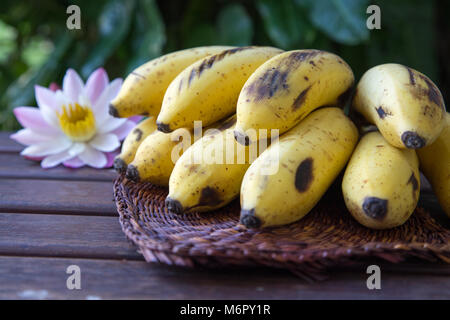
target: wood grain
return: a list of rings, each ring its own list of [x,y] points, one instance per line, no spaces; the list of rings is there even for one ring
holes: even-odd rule
[[[0,152],[5,152],[18,153],[24,149],[24,146],[23,146],[8,137],[14,132],[4,132],[0,131]]]
[[[112,182],[118,174],[112,169],[97,169],[86,167],[75,169],[66,168],[62,165],[51,169],[44,169],[40,166],[39,162],[28,160],[16,153],[0,153],[0,178],[40,179],[67,180],[90,181],[105,181]]]
[[[351,272],[340,272],[325,282],[307,283],[284,271],[261,269],[220,270],[185,269],[156,265],[149,265],[144,262],[99,260],[9,257],[0,257],[0,298],[23,298],[72,299],[116,299],[120,298],[135,299],[320,299],[450,299],[450,280],[449,276],[402,274],[394,274],[382,271],[381,290],[368,290],[366,286],[366,266]],[[81,290],[67,290],[66,285],[67,276],[66,268],[74,264],[81,268]]]
[[[0,255],[29,256],[60,257],[96,258],[109,259],[122,259],[143,260],[142,256],[136,252],[136,248],[126,238],[122,231],[117,218],[113,217],[99,217],[71,216],[38,214],[0,213]]]
[[[22,212],[66,214],[107,215],[117,215],[115,204],[113,198],[112,183],[106,182],[71,181],[41,180],[6,179],[0,179],[0,212]]]

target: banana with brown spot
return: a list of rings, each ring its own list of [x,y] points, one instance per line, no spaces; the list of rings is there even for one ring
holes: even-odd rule
[[[384,64],[372,68],[364,74],[358,84],[352,106],[358,112],[368,121],[376,125],[386,140],[395,147],[417,149],[430,144],[440,135],[444,125],[445,107],[443,99],[439,90],[431,80],[423,74],[408,67],[398,64]]]
[[[157,185],[164,186],[168,186],[169,179],[175,164],[178,159],[179,155],[189,148],[193,140],[193,136],[190,130],[181,128],[171,133],[164,133],[157,130],[145,138],[137,150],[134,160],[128,166],[126,173],[127,178],[135,182],[150,182]]]
[[[349,99],[352,92],[354,81],[354,76],[350,67],[338,56],[328,52],[317,50],[296,50],[283,53],[274,57],[263,64],[252,74],[245,84],[240,94],[237,104],[237,112],[236,139],[242,143],[250,143],[259,137],[259,129],[267,129],[269,137],[271,129],[278,129],[280,134],[284,133],[298,123],[314,110],[322,106],[343,106]],[[249,128],[257,131],[253,138],[248,133]]]
[[[220,53],[203,59],[193,64],[181,72],[170,84],[163,99],[162,107],[157,119],[157,126],[160,131],[169,132],[181,127],[192,128],[194,121],[199,120],[203,121],[203,125],[206,126],[235,113],[237,99],[244,83],[257,67],[272,57],[282,52],[282,50],[270,47],[241,47],[224,51]]]
[[[251,165],[244,177],[241,188],[241,211],[240,222],[248,228],[258,228],[288,224],[298,220],[305,216],[318,202],[346,164],[357,142],[358,136],[358,129],[340,108],[324,108],[313,112],[295,127],[280,137],[278,142],[272,143]],[[276,168],[278,162],[278,170],[268,171],[270,167]]]
[[[415,150],[397,148],[388,143],[379,132],[370,132],[363,136],[356,148],[345,172],[342,184],[342,189],[346,206],[354,218],[364,226],[374,229],[387,229],[402,225],[411,215],[416,207],[420,194],[419,165]]]
[[[446,123],[441,135],[437,138],[433,144],[424,148],[417,150],[417,152],[420,162],[420,166],[425,175],[430,182],[437,197],[443,209],[450,218],[450,113],[446,112]]]
[[[110,114],[114,116],[123,118],[135,115],[144,115],[157,116],[160,110],[163,98],[166,90],[170,83],[180,72],[193,63],[207,56],[219,53],[224,50],[232,48],[227,46],[205,46],[173,52],[152,60],[138,67],[127,76],[117,97],[111,102],[110,109]]]
[[[222,207],[238,196],[242,179],[249,165],[249,148],[237,144],[233,135],[233,130],[235,122],[235,115],[221,128],[227,128],[223,131],[215,130],[215,132],[205,136],[193,144],[180,158],[176,164],[169,181],[169,193],[166,201],[166,205],[170,212],[179,213],[194,211],[208,211]]]
[[[133,161],[137,150],[139,146],[144,140],[147,136],[156,130],[156,117],[150,117],[143,120],[135,126],[131,132],[127,136],[124,141],[122,145],[121,152],[114,160],[114,168],[120,173],[125,173],[128,165]]]

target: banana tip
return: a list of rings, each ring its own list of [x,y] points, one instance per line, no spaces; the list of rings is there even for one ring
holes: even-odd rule
[[[122,174],[127,172],[127,165],[123,159],[117,157],[117,158],[114,159],[114,163],[113,164],[114,168],[117,172]]]
[[[250,209],[252,210],[241,210],[240,219],[241,224],[242,224],[247,228],[257,228],[261,227],[262,223],[260,219],[254,215],[254,209]]]
[[[364,200],[363,205],[362,207],[365,214],[369,217],[377,220],[381,220],[386,216],[388,208],[388,200],[382,199],[375,197],[366,197]]]
[[[181,204],[178,200],[173,199],[169,197],[167,197],[165,201],[165,204],[169,212],[169,213],[180,214],[183,212],[183,208]]]
[[[158,131],[160,131],[164,133],[170,133],[171,131],[170,126],[167,124],[162,123],[158,122],[157,123],[157,127]]]
[[[129,165],[126,171],[126,178],[134,182],[139,182],[140,179],[139,174],[139,173],[136,167],[132,165]]]
[[[239,144],[247,146],[250,144],[250,140],[248,136],[244,133],[238,130],[234,130],[234,135],[235,139]]]
[[[418,134],[416,132],[408,131],[407,131],[402,134],[401,139],[403,143],[407,148],[412,149],[418,149],[424,147],[426,143],[424,138],[423,138]]]
[[[112,104],[110,104],[109,107],[109,114],[114,117],[119,118],[119,114],[117,108]]]

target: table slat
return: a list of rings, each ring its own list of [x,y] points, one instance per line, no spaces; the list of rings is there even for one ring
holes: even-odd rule
[[[124,259],[143,260],[142,256],[137,252],[135,247],[127,240],[121,229],[118,219],[114,217],[98,217],[70,216],[38,214],[0,213],[0,255],[27,256],[62,257],[94,258],[109,259]]]
[[[137,261],[124,261],[42,258],[0,257],[0,298],[41,297],[56,299],[80,299],[93,298],[110,299],[117,298],[140,299],[426,299],[450,299],[450,277],[434,275],[396,274],[382,271],[381,290],[368,290],[366,286],[367,276],[365,266],[358,270],[334,274],[328,281],[309,284],[283,271],[262,269],[218,270],[185,269],[149,264]],[[67,290],[66,285],[67,277],[66,268],[70,265],[78,265],[81,270],[81,290]]]
[[[113,187],[111,182],[74,181],[40,180],[6,179],[0,179],[0,212],[10,212],[72,214],[101,215],[117,215],[116,207],[113,198]]]

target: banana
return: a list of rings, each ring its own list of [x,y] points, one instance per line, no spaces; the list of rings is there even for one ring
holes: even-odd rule
[[[252,129],[257,131],[255,136],[258,140],[260,128],[271,132],[272,129],[279,130],[279,134],[285,132],[297,124],[311,112],[318,107],[335,105],[342,106],[348,101],[353,88],[354,78],[352,70],[340,57],[324,51],[316,50],[296,50],[283,53],[272,58],[263,64],[249,77],[240,94],[237,104],[237,121],[235,133],[236,139],[241,143],[249,144],[254,141],[248,136],[248,130]]]
[[[181,154],[190,147],[193,137],[190,130],[181,128],[171,133],[164,133],[157,130],[145,138],[137,150],[134,160],[128,166],[126,173],[127,178],[135,182],[150,182],[157,185],[164,186],[168,186],[169,178],[180,153]],[[180,138],[183,141],[179,142]]]
[[[384,64],[372,68],[364,74],[358,84],[352,105],[355,111],[359,112],[366,120],[376,125],[386,140],[395,147],[417,149],[430,144],[438,137],[444,126],[445,105],[440,91],[430,79],[421,73],[408,67],[398,64]]]
[[[122,145],[121,152],[114,160],[114,168],[120,173],[125,173],[127,169],[128,164],[133,161],[137,150],[139,146],[144,140],[147,136],[156,130],[156,121],[155,117],[150,117],[143,120],[135,126],[135,127],[128,135],[125,139]]]
[[[280,137],[278,142],[272,143],[251,165],[245,174],[241,188],[241,211],[240,222],[248,228],[257,228],[287,224],[298,220],[305,216],[317,203],[344,167],[350,157],[358,138],[358,130],[351,120],[338,108],[331,107],[314,111],[295,127]]]
[[[142,65],[129,74],[125,80],[116,98],[111,102],[109,113],[115,117],[127,117],[135,115],[146,115],[157,116],[160,110],[164,94],[171,81],[184,69],[196,61],[210,55],[219,53],[224,50],[232,48],[227,46],[211,46],[207,47],[200,47],[178,51],[160,57],[152,60]]]
[[[157,121],[158,131],[169,132],[181,127],[192,128],[194,120],[202,120],[204,127],[235,113],[237,99],[242,87],[247,79],[257,67],[270,58],[282,52],[282,50],[270,47],[241,47],[227,50],[215,55],[203,59],[191,65],[180,73],[170,84],[165,94]]]
[[[420,166],[425,175],[430,182],[437,197],[443,209],[450,218],[450,113],[446,112],[446,124],[440,136],[436,139],[434,143],[422,149],[416,150],[419,158]]]
[[[212,134],[206,135],[196,142],[183,154],[175,165],[169,181],[169,193],[165,203],[169,212],[178,213],[193,211],[208,211],[222,207],[238,196],[242,179],[249,165],[249,148],[237,144],[233,135],[233,128],[236,120],[235,115],[225,122],[221,128]],[[196,160],[198,156],[202,157]]]
[[[346,206],[354,218],[364,226],[374,229],[384,229],[396,227],[404,223],[414,211],[418,201],[420,191],[419,168],[418,159],[415,151],[411,149],[399,149],[388,143],[379,132],[370,132],[363,136],[356,148],[345,172],[342,184],[342,189]]]

